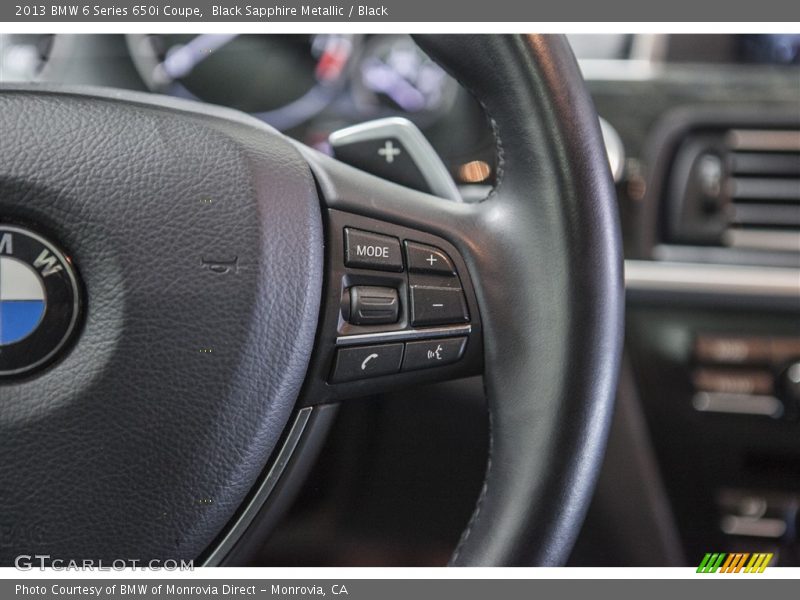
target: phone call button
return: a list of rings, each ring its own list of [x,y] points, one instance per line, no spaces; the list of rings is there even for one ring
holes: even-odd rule
[[[344,348],[338,350],[333,371],[332,382],[351,381],[366,378],[391,374],[399,372],[403,353],[403,343],[398,343]]]

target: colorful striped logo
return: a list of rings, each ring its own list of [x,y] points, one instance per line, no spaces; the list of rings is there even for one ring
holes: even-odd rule
[[[17,259],[4,255],[0,260],[0,347],[18,342],[28,336],[38,328],[44,314],[46,299],[43,283],[39,275],[32,267]]]
[[[696,572],[701,573],[763,573],[773,558],[773,553],[706,553],[703,558]]]
[[[77,326],[81,303],[80,290],[75,272],[70,260],[57,248],[37,234],[21,227],[0,223],[0,379],[25,375],[34,369],[47,364],[68,341]]]

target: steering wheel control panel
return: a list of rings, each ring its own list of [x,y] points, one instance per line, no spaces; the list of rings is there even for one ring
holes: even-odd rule
[[[408,240],[401,241],[395,237],[344,227],[344,262],[346,268],[403,272],[406,264],[409,275],[403,286],[348,285],[344,280],[341,308],[342,325],[339,332],[346,333],[349,328],[345,326],[394,325],[401,323],[401,310],[404,323],[412,326],[455,325],[469,322],[469,314],[463,289],[452,261],[441,248]],[[370,345],[340,348],[337,352],[331,379],[334,383],[396,373],[402,370],[413,370],[442,366],[460,360],[466,345],[466,336],[378,345]],[[411,330],[422,338],[427,334],[424,329]],[[409,291],[401,297],[400,287]],[[469,332],[466,328],[452,333]],[[345,344],[349,339],[339,338]]]
[[[467,274],[466,266],[457,250],[447,241],[432,234],[329,209],[327,227],[327,276],[319,337],[321,350],[311,367],[313,386],[304,396],[310,404],[388,390],[396,386],[462,377],[480,373],[482,366],[482,341],[477,300]]]

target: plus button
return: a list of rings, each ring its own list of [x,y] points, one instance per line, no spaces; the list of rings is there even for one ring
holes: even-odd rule
[[[387,163],[389,164],[393,163],[395,156],[401,155],[401,150],[393,145],[392,140],[387,140],[382,148],[378,149],[378,154],[384,157]]]

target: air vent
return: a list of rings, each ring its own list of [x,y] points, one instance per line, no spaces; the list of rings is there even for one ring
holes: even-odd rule
[[[786,252],[800,252],[800,129],[731,129],[691,133],[678,148],[669,183],[667,208],[669,212],[668,229],[669,242],[721,246],[734,248]]]

